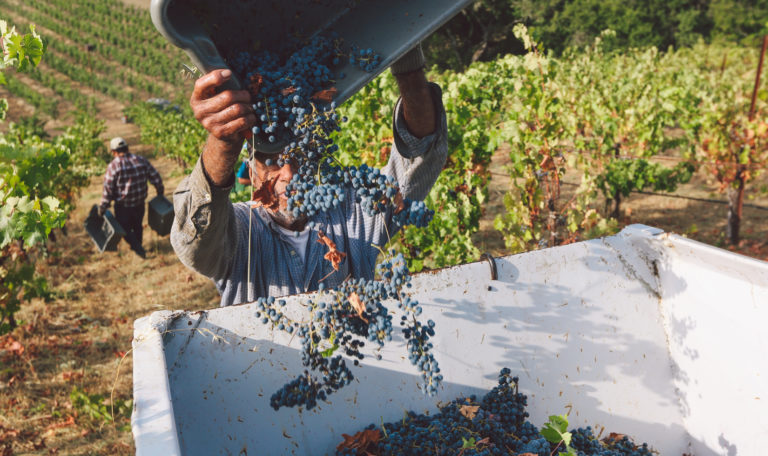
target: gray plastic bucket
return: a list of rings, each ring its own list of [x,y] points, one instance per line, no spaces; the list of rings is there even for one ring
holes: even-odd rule
[[[322,0],[318,1],[242,0],[222,2],[207,0],[152,0],[150,12],[154,25],[170,42],[186,51],[194,64],[204,73],[228,67],[226,61],[241,51],[251,51],[277,48],[289,37],[308,38],[320,33],[333,31],[343,38],[347,46],[355,45],[360,48],[371,48],[382,56],[382,63],[374,72],[369,73],[345,61],[333,71],[345,73],[346,77],[334,84],[338,92],[334,101],[342,103],[471,2],[470,0]],[[231,89],[244,88],[234,77],[226,88]],[[261,150],[277,147],[265,142],[260,146]]]

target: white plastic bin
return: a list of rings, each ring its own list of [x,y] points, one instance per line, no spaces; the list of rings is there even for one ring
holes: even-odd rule
[[[520,376],[520,389],[528,395],[532,423],[540,427],[550,414],[570,413],[571,427],[588,425],[632,436],[636,442],[646,441],[663,455],[764,455],[768,446],[768,264],[644,226],[634,224],[615,236],[496,259],[498,280],[492,280],[488,261],[414,275],[414,294],[436,326],[435,353],[445,379],[438,397],[427,398],[417,390],[418,373],[405,357],[405,344],[398,329],[396,340],[384,349],[382,361],[367,358],[353,371],[357,380],[311,411],[284,408],[276,412],[268,406],[271,394],[301,371],[298,339],[272,332],[255,318],[255,306],[249,304],[200,312],[156,312],[135,322],[133,431],[138,455],[294,454],[305,455],[333,454],[344,433],[352,434],[369,424],[399,420],[405,410],[436,411],[438,402],[491,389],[502,366]],[[304,295],[288,298],[290,310],[300,312]]]

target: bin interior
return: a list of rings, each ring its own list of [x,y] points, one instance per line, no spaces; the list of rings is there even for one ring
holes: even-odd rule
[[[499,280],[491,280],[488,262],[475,263],[413,276],[414,296],[423,304],[424,318],[436,321],[435,352],[445,379],[439,395],[429,399],[417,390],[418,372],[407,360],[404,340],[397,329],[395,341],[383,349],[381,361],[367,358],[353,371],[357,380],[311,411],[292,409],[271,410],[270,395],[301,371],[299,341],[269,330],[255,319],[255,307],[249,304],[200,312],[159,312],[135,322],[133,430],[138,454],[236,454],[243,451],[261,454],[333,454],[344,433],[352,434],[368,425],[401,419],[405,410],[436,412],[439,402],[492,389],[500,368],[509,367],[520,379],[520,389],[527,394],[531,422],[540,427],[551,414],[570,413],[570,427],[586,426],[626,434],[666,455],[757,454],[768,442],[768,423],[763,412],[768,394],[768,362],[764,355],[768,341],[761,327],[768,316],[768,265],[637,224],[612,237],[496,259]],[[288,309],[299,316],[305,296],[289,297]]]

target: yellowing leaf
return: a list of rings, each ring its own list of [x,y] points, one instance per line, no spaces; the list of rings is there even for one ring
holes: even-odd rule
[[[349,301],[350,303],[357,313],[357,316],[367,323],[369,321],[362,315],[365,310],[365,306],[360,299],[358,294],[354,291],[349,297]]]
[[[460,414],[469,419],[469,420],[473,420],[477,413],[480,407],[476,405],[462,405],[459,409]]]

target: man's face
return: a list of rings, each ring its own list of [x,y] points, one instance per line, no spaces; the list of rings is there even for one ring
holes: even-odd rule
[[[305,214],[295,218],[291,212],[286,209],[287,203],[286,188],[293,176],[298,171],[294,163],[289,164],[285,164],[281,167],[274,163],[277,159],[277,155],[269,155],[256,152],[253,159],[250,161],[249,172],[254,188],[258,190],[267,184],[271,184],[274,196],[278,202],[279,208],[271,210],[267,209],[275,222],[287,229],[298,230],[302,230],[307,220]],[[264,163],[270,158],[273,163],[268,166]]]

